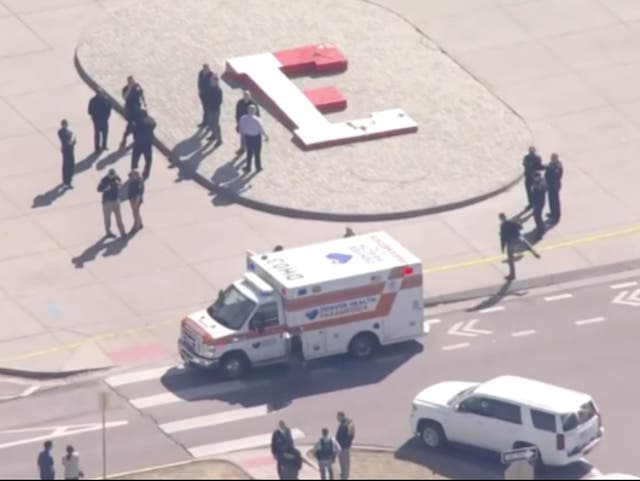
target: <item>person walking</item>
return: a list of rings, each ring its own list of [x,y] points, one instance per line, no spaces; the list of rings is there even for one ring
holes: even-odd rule
[[[544,170],[541,157],[538,155],[534,146],[530,146],[528,152],[524,157],[522,162],[524,170],[524,182],[527,199],[527,203],[526,210],[533,209],[533,204],[531,190],[535,177],[536,173]]]
[[[271,440],[271,452],[277,464],[277,471],[280,479],[284,479],[282,469],[282,456],[287,446],[293,445],[293,440],[291,432],[284,421],[279,421],[278,428],[273,432]]]
[[[220,124],[220,119],[221,107],[223,100],[223,93],[219,85],[219,80],[217,75],[212,74],[210,78],[210,83],[207,89],[206,95],[207,121],[211,134],[208,140],[211,141],[216,140],[216,148],[222,144],[222,138]]]
[[[246,148],[246,143],[245,136],[240,133],[239,122],[242,117],[248,113],[249,105],[254,105],[256,108],[256,114],[259,118],[260,114],[259,107],[252,97],[251,93],[247,90],[243,90],[243,94],[242,98],[237,101],[236,106],[236,110],[235,114],[236,122],[236,130],[239,134],[240,140],[240,146],[236,153],[241,154],[245,152]]]
[[[338,458],[340,470],[340,480],[348,480],[350,475],[350,451],[355,435],[355,426],[352,420],[346,417],[345,412],[337,412],[337,419],[339,424],[336,434],[336,440],[340,447]]]
[[[104,221],[105,231],[105,237],[110,238],[116,237],[111,231],[111,219],[112,213],[116,218],[117,225],[122,238],[126,236],[125,228],[122,219],[120,207],[119,195],[121,184],[121,180],[114,169],[110,169],[107,175],[100,182],[97,190],[102,193],[102,201]]]
[[[97,93],[90,99],[88,106],[88,112],[92,120],[94,129],[94,150],[97,154],[98,151],[107,149],[109,126],[109,120],[112,106],[103,89],[98,89]]]
[[[329,431],[327,428],[323,428],[321,437],[314,447],[314,453],[318,462],[322,481],[326,479],[334,480],[333,466],[338,455],[341,449],[339,445],[334,438],[329,435]]]
[[[39,453],[37,461],[39,471],[40,479],[43,480],[51,480],[55,479],[55,475],[54,462],[51,452],[53,446],[52,441],[48,440],[44,442],[44,449]]]
[[[288,443],[281,454],[281,479],[288,480],[297,480],[299,477],[299,473],[302,468],[303,461],[301,453],[292,443]]]
[[[73,446],[69,445],[66,449],[67,454],[62,458],[62,464],[64,468],[64,475],[66,480],[77,480],[84,477],[84,475],[80,467],[79,453],[75,450]]]
[[[132,211],[134,222],[131,232],[132,233],[143,228],[143,225],[140,213],[140,209],[143,201],[144,187],[144,181],[140,174],[137,170],[132,170],[129,175],[129,179],[127,185],[127,192]]]
[[[240,118],[238,125],[239,133],[244,136],[247,150],[246,165],[244,169],[247,174],[251,171],[252,161],[255,158],[256,171],[262,170],[261,159],[262,137],[267,141],[270,139],[264,130],[262,120],[257,114],[257,106],[251,103],[248,107],[248,112]]]
[[[128,76],[126,85],[122,88],[122,95],[125,102],[125,118],[127,121],[127,125],[120,146],[121,150],[125,148],[128,136],[133,132],[133,127],[132,123],[137,119],[140,112],[143,108],[146,110],[147,107],[143,89],[136,81],[133,76]]]
[[[131,166],[131,170],[136,170],[141,156],[144,156],[145,164],[143,171],[143,176],[146,180],[149,176],[152,163],[153,142],[154,138],[154,131],[156,127],[156,121],[148,114],[146,110],[141,110],[133,125],[133,132],[134,142],[132,151]]]
[[[518,222],[514,220],[508,220],[504,213],[500,213],[499,218],[501,222],[500,229],[501,252],[507,251],[507,260],[509,267],[509,274],[505,278],[508,280],[515,280],[516,276],[515,271],[515,256],[517,248],[521,245],[531,252],[536,258],[540,259],[540,256],[528,241],[521,236],[522,225]]]
[[[545,224],[543,218],[543,212],[546,202],[547,188],[545,180],[540,172],[536,172],[533,183],[531,187],[531,194],[533,206],[533,215],[536,226],[536,233],[537,239],[541,239],[544,235],[545,231]]]
[[[70,189],[73,188],[72,182],[75,166],[75,152],[76,138],[73,132],[69,128],[68,121],[64,118],[61,122],[61,127],[58,131],[58,137],[61,143],[62,163],[62,182],[64,186]]]
[[[548,215],[550,224],[554,225],[558,223],[560,219],[561,211],[560,196],[561,182],[563,175],[563,166],[559,158],[557,153],[553,153],[549,163],[545,171],[545,179],[547,186],[547,190],[549,206],[550,211]]]
[[[198,94],[200,101],[202,109],[202,120],[198,125],[199,128],[206,127],[207,123],[207,107],[206,96],[207,90],[210,85],[210,80],[213,73],[210,68],[208,64],[204,63],[202,67],[198,74],[197,86],[198,88]]]

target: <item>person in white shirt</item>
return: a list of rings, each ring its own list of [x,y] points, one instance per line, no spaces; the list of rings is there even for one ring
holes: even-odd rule
[[[239,119],[238,126],[239,133],[245,137],[247,153],[245,171],[247,173],[251,171],[252,160],[255,158],[256,171],[262,170],[261,161],[262,136],[268,141],[268,136],[264,130],[261,118],[257,114],[257,108],[255,104],[249,104],[247,113]]]
[[[62,464],[64,468],[64,475],[66,480],[77,480],[85,476],[80,468],[79,461],[79,454],[75,450],[73,446],[67,446],[66,450],[67,454],[62,458]]]

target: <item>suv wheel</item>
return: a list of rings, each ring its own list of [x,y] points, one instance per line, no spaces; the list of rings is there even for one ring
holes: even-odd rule
[[[424,422],[421,427],[420,432],[420,436],[423,443],[427,448],[433,450],[441,448],[446,442],[446,438],[443,430],[440,425],[434,422]]]

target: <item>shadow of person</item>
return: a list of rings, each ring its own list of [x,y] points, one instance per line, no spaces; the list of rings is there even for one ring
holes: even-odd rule
[[[98,161],[96,165],[96,170],[103,170],[109,166],[113,165],[119,160],[127,155],[129,149],[118,149],[113,151],[108,155]]]
[[[497,304],[509,293],[509,289],[514,280],[510,279],[506,279],[506,280],[499,290],[491,296],[478,304],[472,307],[467,309],[466,312],[473,312],[488,308],[493,306]]]
[[[72,258],[72,262],[77,269],[84,268],[84,265],[89,262],[94,261],[100,252],[104,250],[103,257],[118,255],[126,246],[129,238],[125,237],[114,238],[110,243],[108,237],[104,236],[90,246],[85,249],[81,254],[76,257]]]
[[[74,174],[76,175],[88,170],[92,167],[94,163],[99,157],[100,153],[98,152],[93,152],[87,156],[81,161],[75,164],[74,170]]]
[[[32,209],[51,205],[55,201],[66,193],[68,189],[61,183],[56,186],[45,193],[39,194],[33,199],[32,204]]]
[[[204,141],[203,137],[207,133],[200,129],[190,137],[177,144],[171,151],[171,158],[178,170],[176,182],[192,179],[194,174],[198,169],[202,160],[216,149],[215,145],[211,142]]]

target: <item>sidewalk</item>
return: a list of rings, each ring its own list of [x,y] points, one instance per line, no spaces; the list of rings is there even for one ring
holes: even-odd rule
[[[11,321],[0,326],[0,368],[46,373],[176,361],[175,342],[180,318],[212,301],[219,289],[242,274],[245,250],[270,251],[277,244],[290,247],[342,236],[345,224],[285,218],[226,203],[184,176],[157,153],[143,208],[146,229],[124,245],[99,243],[103,228],[96,184],[110,166],[126,175],[130,159],[113,152],[92,158],[92,129],[85,111],[91,92],[78,77],[71,59],[82,32],[97,22],[108,21],[113,10],[130,2],[85,0],[67,6],[56,2],[2,2],[0,9],[0,165],[0,316]],[[551,283],[562,273],[621,263],[622,268],[640,257],[640,213],[637,203],[637,158],[640,147],[640,21],[640,10],[613,2],[572,2],[566,9],[549,0],[508,4],[494,0],[471,2],[383,1],[385,5],[398,10],[525,118],[545,159],[556,149],[564,162],[563,219],[540,243],[541,261],[526,256],[517,266],[519,280]],[[518,213],[525,203],[521,184],[504,194],[470,207],[436,215],[398,221],[353,223],[356,233],[385,229],[424,260],[426,300],[473,288],[500,289],[506,269],[499,255],[497,212]],[[74,190],[63,194],[55,189],[61,173],[56,132],[60,118],[67,117],[78,137],[76,155],[80,167]],[[113,115],[111,145],[115,147],[125,126],[118,115]],[[133,65],[128,66],[143,84],[149,79]],[[131,222],[128,206],[123,204],[125,222]],[[520,157],[503,162],[520,163]],[[200,65],[193,65],[194,78]],[[193,110],[194,125],[199,111]]]

